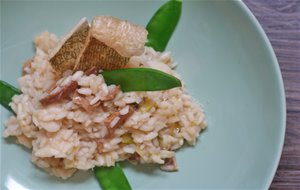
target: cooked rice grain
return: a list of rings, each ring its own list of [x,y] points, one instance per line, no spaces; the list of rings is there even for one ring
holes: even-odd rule
[[[18,79],[23,94],[15,96],[10,104],[16,115],[9,118],[5,124],[4,137],[16,136],[19,143],[32,150],[32,162],[54,175],[65,179],[69,177],[78,169],[87,170],[97,166],[111,166],[120,161],[129,159],[133,162],[164,164],[166,159],[171,159],[176,156],[174,150],[179,149],[185,141],[194,146],[201,130],[206,127],[202,110],[182,88],[177,88],[156,92],[136,92],[122,93],[115,84],[108,86],[101,75],[92,74],[88,76],[81,71],[74,72],[68,70],[63,74],[62,78],[55,73],[48,62],[50,50],[57,44],[58,40],[56,36],[45,31],[35,39],[36,53],[30,67],[26,68],[26,74]],[[160,53],[146,47],[143,55],[131,57],[128,67],[135,67],[139,66],[159,69],[180,78],[172,69],[174,65],[169,52]],[[88,102],[88,106],[95,106],[89,114],[82,107],[72,101],[72,97],[63,99],[58,102],[44,106],[38,101],[48,95],[49,88],[52,93],[57,93],[72,81],[77,81],[79,87],[76,92]],[[121,119],[128,115],[133,104],[138,105],[133,113],[121,126],[117,126]],[[112,113],[119,113],[110,122],[109,127],[105,124]],[[117,93],[112,97],[108,97],[112,93]]]

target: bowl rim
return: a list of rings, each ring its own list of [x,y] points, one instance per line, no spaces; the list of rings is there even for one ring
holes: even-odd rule
[[[267,47],[269,55],[271,56],[272,64],[275,69],[275,70],[277,77],[278,87],[279,89],[280,101],[279,103],[282,109],[281,111],[280,109],[281,115],[281,123],[279,123],[280,127],[280,138],[278,139],[276,155],[273,161],[273,166],[270,170],[269,176],[266,181],[264,185],[264,189],[268,189],[270,186],[276,173],[279,164],[283,149],[285,136],[286,126],[286,103],[284,86],[283,79],[277,58],[273,48],[270,42],[270,41],[262,27],[254,15],[244,2],[241,0],[237,0],[239,1],[236,1],[237,6],[242,10],[249,19],[251,23],[255,26],[256,30],[262,38]]]
[[[286,126],[286,102],[284,86],[283,80],[281,72],[278,61],[272,46],[265,32],[254,15],[244,2],[241,0],[236,0],[238,1],[234,1],[237,6],[248,19],[249,17],[250,24],[252,24],[255,28],[255,29],[259,36],[261,36],[264,43],[265,44],[266,44],[268,56],[270,56],[271,60],[272,63],[270,63],[275,70],[276,78],[279,91],[279,100],[278,104],[279,104],[281,108],[280,113],[280,117],[281,122],[277,124],[280,126],[279,127],[278,131],[280,136],[277,140],[276,147],[276,152],[273,160],[271,161],[273,162],[272,166],[268,171],[265,182],[262,185],[263,189],[268,189],[270,186],[276,173],[279,164],[283,149],[285,136]],[[3,117],[3,113],[0,108],[0,117]],[[0,149],[2,144],[0,142]],[[1,159],[0,157],[0,161],[1,163]]]

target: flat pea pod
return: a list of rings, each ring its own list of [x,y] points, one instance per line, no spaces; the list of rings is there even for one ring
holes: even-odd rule
[[[148,34],[146,45],[147,46],[151,47],[157,51],[161,51],[160,52],[164,51],[177,25],[181,15],[182,4],[182,0],[170,0],[160,7],[152,17],[146,27]]]
[[[173,88],[182,86],[180,80],[173,76],[168,74],[161,71],[150,68],[128,68],[124,69],[121,69],[108,71],[104,71],[101,73],[105,80],[108,85],[115,84],[120,86],[123,92],[138,91],[154,91],[165,90]]]
[[[8,110],[12,112],[14,112],[13,111],[9,105],[9,104],[12,100],[12,98],[13,96],[21,93],[20,90],[5,82],[1,80],[0,81],[0,104],[6,108]]]
[[[117,162],[116,165],[112,167],[96,167],[93,169],[96,177],[101,186],[104,190],[131,190],[131,187],[121,167]]]

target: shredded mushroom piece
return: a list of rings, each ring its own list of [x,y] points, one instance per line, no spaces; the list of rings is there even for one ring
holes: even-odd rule
[[[74,103],[82,108],[87,112],[90,113],[93,111],[93,107],[90,105],[88,100],[82,96],[77,92],[75,92],[72,99],[73,103]]]
[[[139,154],[135,153],[131,155],[128,159],[129,162],[135,165],[136,165],[140,162],[140,158],[141,158]]]
[[[61,87],[56,84],[54,84],[47,90],[48,94],[49,95],[45,97],[40,100],[41,103],[45,106],[55,102],[57,102],[61,100],[66,98],[77,89],[79,85],[78,85],[77,81],[73,81],[73,79],[71,82]],[[79,105],[83,108],[88,112],[89,112],[93,109],[86,106],[85,98],[84,100],[82,97],[78,97],[80,98],[75,98],[75,100],[73,100],[73,102]],[[85,72],[85,75],[97,74],[98,70],[96,67],[93,67],[91,68]],[[26,63],[32,60],[28,60],[24,65],[28,64],[30,63]],[[99,105],[98,103],[97,106]]]
[[[160,168],[162,169],[160,170],[166,171],[173,172],[171,171],[176,171],[178,170],[175,157],[171,157],[173,158],[169,158],[165,159],[165,163],[163,165],[162,164]]]
[[[33,58],[30,59],[28,59],[23,65],[22,73],[23,75],[27,74],[27,70],[26,72],[27,68],[30,68],[33,61]]]
[[[87,76],[92,74],[96,74],[94,75],[98,74],[99,70],[100,69],[96,69],[98,68],[94,66],[89,69],[85,71],[85,75],[87,75]]]
[[[113,100],[120,91],[120,86],[116,86],[115,88],[108,93],[109,94],[101,98],[102,101],[109,101]]]
[[[100,153],[104,152],[103,151],[103,143],[99,141],[97,141],[97,151]]]
[[[70,83],[65,85],[66,86],[61,87],[57,92],[53,93],[51,93],[47,96],[41,99],[40,102],[45,106],[50,104],[61,100],[66,98],[77,89],[78,85],[79,84],[75,81],[71,81]],[[55,88],[51,91],[53,92],[56,88]]]
[[[134,109],[130,107],[129,108],[128,113],[121,115],[119,111],[111,113],[105,120],[104,122],[106,127],[108,130],[107,138],[108,137],[109,137],[113,134],[114,130],[118,128],[126,122],[128,118],[132,116],[134,112]],[[115,121],[117,122],[114,122]]]

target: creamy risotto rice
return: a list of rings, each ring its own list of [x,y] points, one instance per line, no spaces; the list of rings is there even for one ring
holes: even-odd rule
[[[192,99],[183,87],[174,88],[169,90],[150,92],[122,92],[118,86],[106,84],[101,74],[97,74],[80,71],[73,72],[69,70],[64,72],[62,76],[55,73],[48,60],[51,49],[55,47],[59,40],[54,34],[44,32],[35,38],[36,52],[33,58],[25,63],[23,76],[18,79],[19,84],[22,94],[14,96],[10,104],[15,114],[6,121],[4,137],[15,136],[18,143],[32,150],[32,162],[54,175],[65,179],[69,177],[77,170],[87,170],[97,166],[113,166],[117,161],[128,160],[134,164],[143,163],[158,163],[163,170],[172,171],[177,169],[175,161],[175,150],[179,149],[186,142],[191,145],[195,144],[200,131],[206,127],[202,110]],[[161,70],[179,78],[173,69],[174,65],[169,52],[160,53],[155,51],[151,48],[145,47],[144,54],[130,58],[128,67],[148,67]],[[75,88],[76,90],[68,94],[64,92]]]

